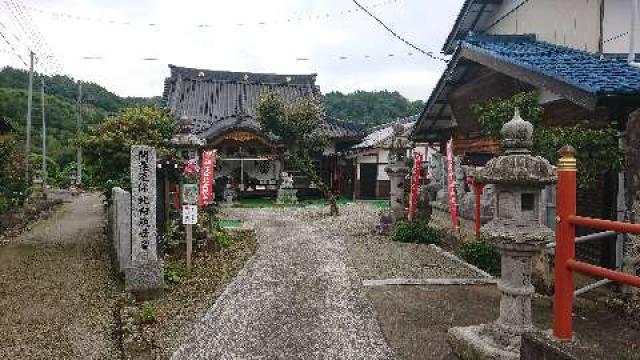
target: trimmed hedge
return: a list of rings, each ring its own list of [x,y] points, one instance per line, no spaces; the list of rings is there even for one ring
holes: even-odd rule
[[[442,237],[442,233],[437,229],[429,225],[427,221],[400,221],[393,227],[392,240],[400,242],[420,243],[427,244],[434,244],[439,243]]]
[[[463,243],[460,252],[461,257],[466,261],[493,275],[500,276],[501,264],[501,259],[499,253],[493,244],[485,241],[471,241]]]

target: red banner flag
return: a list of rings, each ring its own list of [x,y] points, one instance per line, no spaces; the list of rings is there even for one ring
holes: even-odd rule
[[[454,160],[452,139],[447,142],[447,165],[449,205],[452,222],[453,227],[457,230],[459,226],[459,222],[457,210],[456,188],[455,185]]]
[[[198,201],[199,208],[209,204],[213,201],[214,194],[213,193],[214,169],[216,157],[216,150],[203,150],[202,155],[202,161],[199,192]]]
[[[423,164],[423,154],[416,152],[414,156],[414,164],[409,197],[409,205],[408,220],[411,221],[415,218],[418,196],[419,189],[422,172]]]

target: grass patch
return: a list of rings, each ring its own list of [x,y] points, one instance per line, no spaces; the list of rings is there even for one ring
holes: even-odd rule
[[[221,220],[217,222],[217,223],[220,228],[236,228],[241,227],[243,223],[239,220]]]

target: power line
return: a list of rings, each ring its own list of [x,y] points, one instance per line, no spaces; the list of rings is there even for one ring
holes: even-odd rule
[[[389,53],[382,55],[337,55],[331,56],[332,59],[338,61],[361,60],[389,59],[405,57],[412,57],[417,54],[413,52],[407,52],[405,53]],[[123,57],[114,57],[99,55],[80,55],[73,58],[89,61],[107,61],[117,59],[123,59]],[[139,57],[131,57],[126,59],[138,61],[162,61],[163,58],[155,56],[141,56]],[[294,61],[310,61],[314,60],[313,58],[304,56],[294,57]]]
[[[155,22],[136,22],[84,16],[76,15],[64,12],[58,12],[45,10],[30,6],[24,6],[29,9],[36,12],[49,15],[54,19],[65,19],[81,21],[98,22],[110,25],[128,26],[132,26],[136,25],[154,28],[167,26],[175,28],[176,24],[167,24]],[[239,22],[234,25],[240,27],[253,25],[257,26],[261,26],[292,23],[292,22],[313,21],[323,20],[334,17],[348,15],[356,12],[358,10],[350,9],[340,11],[319,13],[307,15],[293,15],[280,20],[262,21],[258,21],[249,23]],[[401,0],[383,0],[370,5],[371,9],[399,2]],[[214,28],[219,25],[215,23],[200,23],[191,25],[199,29]]]
[[[15,0],[20,1],[21,9],[22,14],[27,18],[27,22],[30,26],[29,28],[33,30],[38,40],[43,46],[45,50],[45,58],[49,58],[52,62],[54,67],[61,72],[61,66],[56,57],[53,50],[49,45],[45,38],[39,30],[34,21],[29,11],[21,0]]]
[[[603,43],[607,43],[611,41],[613,41],[628,35],[629,34],[628,30],[627,32],[620,33],[611,37],[606,40],[603,41]]]
[[[359,8],[381,25],[385,30],[404,43],[415,50],[435,60],[438,60],[446,62],[448,61],[446,58],[437,56],[430,51],[426,51],[409,41],[399,34],[392,29],[365,7],[356,0],[352,0],[357,6]]]
[[[29,66],[24,59],[20,54],[15,48],[2,31],[0,31],[0,35],[3,39],[4,41],[9,47],[14,55],[27,67]]]
[[[25,41],[27,48],[31,51],[37,52],[37,58],[42,67],[42,72],[51,74],[55,71],[62,72],[60,66],[47,43],[23,5],[19,0],[11,0],[3,2],[12,17],[14,22],[22,33],[29,41]],[[17,36],[13,36],[20,41]]]

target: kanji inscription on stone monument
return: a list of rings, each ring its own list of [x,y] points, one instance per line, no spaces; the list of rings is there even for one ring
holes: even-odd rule
[[[143,258],[148,259],[156,259],[156,174],[156,156],[154,147],[136,145],[131,147],[131,170],[132,192],[132,261]]]

